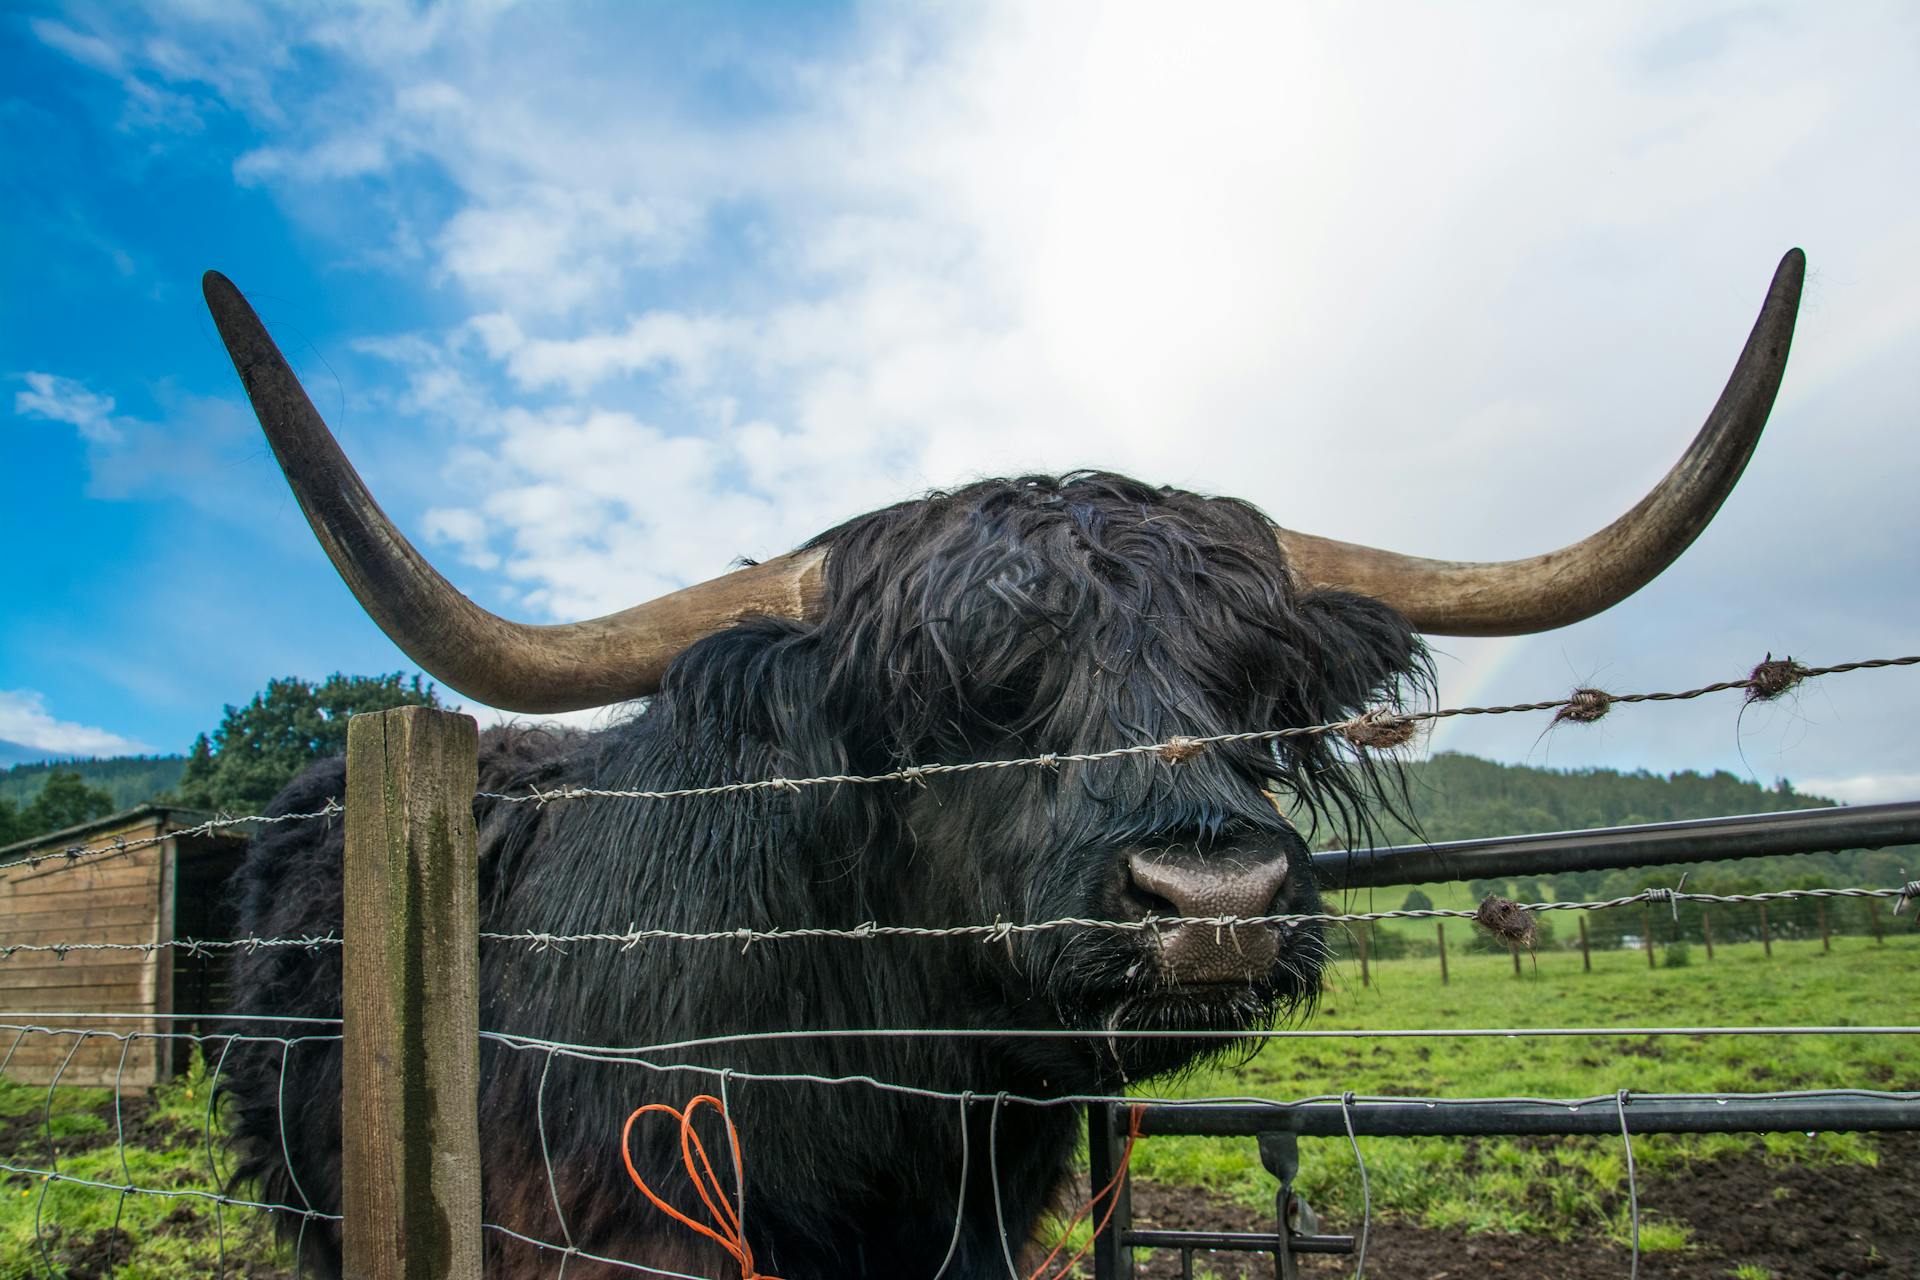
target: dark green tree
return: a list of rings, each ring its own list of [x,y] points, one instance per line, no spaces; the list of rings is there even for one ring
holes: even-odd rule
[[[1409,889],[1400,909],[1405,911],[1426,910],[1432,910],[1434,905],[1432,899],[1419,888]]]
[[[234,813],[256,813],[310,763],[344,753],[349,716],[407,705],[442,706],[433,687],[399,673],[370,677],[335,674],[318,684],[294,677],[270,681],[267,689],[240,708],[228,704],[221,724],[210,734],[197,737],[175,797],[181,804]]]
[[[23,839],[83,823],[110,813],[114,808],[112,797],[106,791],[89,786],[78,772],[53,770],[33,800],[21,810],[17,822]]]
[[[17,807],[10,800],[0,796],[0,847],[25,838],[27,834],[22,825]]]

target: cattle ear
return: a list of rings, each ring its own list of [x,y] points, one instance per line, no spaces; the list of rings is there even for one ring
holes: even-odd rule
[[[1302,725],[1343,721],[1372,706],[1399,706],[1431,689],[1431,670],[1426,648],[1408,620],[1387,605],[1368,597],[1331,590],[1302,593],[1295,603],[1293,638],[1299,661],[1289,664],[1280,712],[1284,723]],[[1406,807],[1405,778],[1370,752],[1348,753],[1346,741],[1326,733],[1280,739],[1271,744],[1276,780],[1291,815],[1304,829],[1335,836],[1349,844],[1370,842],[1377,813],[1404,814]]]
[[[842,727],[846,714],[828,690],[828,667],[811,625],[763,617],[738,624],[690,646],[669,668],[651,713],[665,718],[668,733],[700,765],[697,771],[725,775],[726,781],[775,776],[797,777],[849,772],[859,761],[849,758],[849,747],[859,745]]]
[[[1431,685],[1428,651],[1409,621],[1394,609],[1374,599],[1342,591],[1322,590],[1303,593],[1297,605],[1302,634],[1300,640],[1309,660],[1301,666],[1311,682],[1300,689],[1303,705],[1299,708],[1312,723],[1341,719],[1374,705],[1397,702]]]

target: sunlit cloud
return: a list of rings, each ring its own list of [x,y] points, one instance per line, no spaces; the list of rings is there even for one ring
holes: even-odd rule
[[[47,710],[45,696],[33,690],[0,690],[0,739],[59,757],[111,756],[151,752],[149,746],[103,729],[57,719]]]

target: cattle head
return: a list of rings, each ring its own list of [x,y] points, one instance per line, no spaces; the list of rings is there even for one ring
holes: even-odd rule
[[[1514,635],[1563,625],[1607,608],[1653,578],[1697,536],[1736,481],[1763,427],[1784,367],[1805,262],[1788,253],[1726,389],[1684,457],[1646,498],[1600,533],[1553,553],[1501,563],[1434,562],[1280,528],[1253,507],[1097,473],[987,481],[861,516],[791,553],[608,617],[553,627],[502,620],[456,592],[388,521],[356,475],[250,308],[225,278],[208,273],[207,300],[283,469],[322,544],[369,614],[416,662],[455,689],[497,707],[539,714],[657,695],[653,713],[695,739],[705,724],[733,739],[704,747],[704,780],[883,772],[908,765],[1101,752],[1117,746],[1319,724],[1419,691],[1427,668],[1419,634]],[[980,921],[1289,915],[1317,908],[1301,828],[1353,819],[1380,785],[1371,763],[1328,734],[1040,767],[986,769],[909,784],[815,789],[783,798],[787,869],[805,888],[776,895],[791,924],[875,921],[936,927]],[[1067,928],[1016,936],[967,952],[976,979],[955,1001],[990,999],[1019,1024],[1084,1031],[1242,1029],[1312,996],[1325,943],[1314,926],[1184,924],[1125,931]],[[1103,1075],[1134,1079],[1191,1059],[1193,1042],[1115,1037]],[[736,889],[743,916],[769,891],[746,869]]]

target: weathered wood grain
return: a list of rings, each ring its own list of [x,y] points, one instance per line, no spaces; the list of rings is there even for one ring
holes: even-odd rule
[[[355,717],[349,725],[345,869],[343,1079],[343,1262],[349,1280],[461,1280],[481,1274],[478,1129],[478,926],[477,843],[471,808],[477,784],[477,726],[470,717],[417,706]]]

